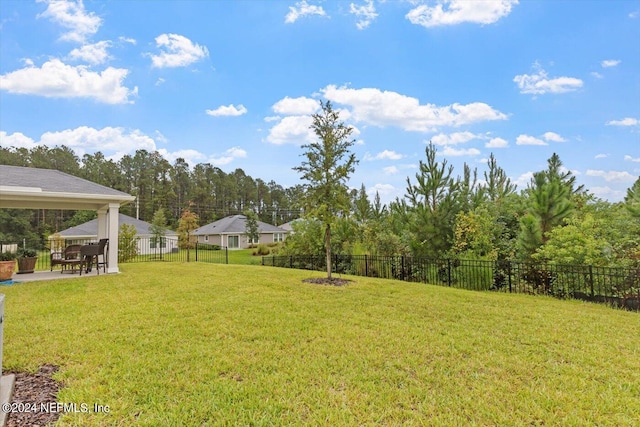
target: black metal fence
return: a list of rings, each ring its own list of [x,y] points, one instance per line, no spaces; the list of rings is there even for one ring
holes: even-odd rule
[[[640,310],[640,268],[615,268],[578,265],[538,264],[513,261],[492,261],[453,259],[433,259],[403,256],[339,255],[333,255],[332,264],[334,273],[394,279],[440,285],[472,290],[549,295],[559,298],[573,298],[604,303],[633,310]],[[262,257],[262,265],[322,271],[326,270],[326,259],[324,255],[298,255],[294,256]]]
[[[178,244],[177,238],[167,236],[159,238],[137,237],[130,239],[120,239],[118,244],[119,248],[118,263],[161,261],[172,262],[202,262],[228,264],[229,260],[227,248],[200,243],[193,243],[191,249],[182,249]],[[51,270],[51,256],[57,256],[71,245],[83,245],[91,243],[97,243],[97,239],[62,239],[57,240],[23,241],[18,243],[0,242],[0,251],[16,252],[20,249],[27,248],[36,250],[37,256],[35,271]]]

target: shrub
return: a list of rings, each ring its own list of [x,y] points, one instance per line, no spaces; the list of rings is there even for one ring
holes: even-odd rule
[[[38,252],[34,249],[30,248],[22,248],[17,251],[17,257],[20,258],[27,258],[36,257]]]
[[[11,252],[0,252],[0,261],[11,261],[16,259],[16,254]]]
[[[253,252],[253,255],[257,255],[264,256],[269,254],[270,253],[270,249],[264,244],[258,244],[257,249],[257,250]]]

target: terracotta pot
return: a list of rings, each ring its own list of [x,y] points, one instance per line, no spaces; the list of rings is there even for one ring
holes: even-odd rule
[[[0,281],[4,281],[9,280],[12,278],[13,272],[14,272],[16,263],[14,259],[10,261],[0,261]]]
[[[18,274],[33,273],[35,269],[35,266],[37,261],[37,257],[26,257],[22,258],[18,258],[17,260],[18,264]]]

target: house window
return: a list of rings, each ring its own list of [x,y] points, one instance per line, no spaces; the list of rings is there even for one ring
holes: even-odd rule
[[[152,237],[150,240],[150,249],[156,249],[157,247],[162,248],[166,248],[166,238],[164,237],[159,237],[161,238],[156,237]],[[157,244],[159,240],[159,247]]]
[[[228,248],[232,249],[236,249],[239,248],[239,236],[228,236],[228,242],[227,240]]]
[[[255,239],[251,238],[249,238],[247,239],[249,244],[258,244],[259,242],[259,237]]]
[[[204,236],[204,241],[207,242],[209,241],[209,236],[207,235]]]
[[[273,237],[273,241],[276,242],[283,242],[284,240],[284,234],[282,233],[274,233]]]

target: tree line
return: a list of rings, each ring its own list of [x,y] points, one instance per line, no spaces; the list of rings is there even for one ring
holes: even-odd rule
[[[191,168],[184,158],[178,158],[172,164],[156,151],[138,150],[132,155],[126,155],[117,161],[107,159],[100,151],[79,157],[67,146],[54,147],[37,146],[31,149],[0,147],[0,164],[18,166],[54,169],[136,196],[138,201],[121,206],[121,213],[150,222],[157,211],[163,209],[168,228],[176,230],[183,211],[187,209],[196,214],[203,225],[229,215],[251,211],[256,213],[259,220],[274,224],[282,224],[300,216],[301,210],[299,202],[302,190],[301,186],[283,187],[272,180],[268,182],[248,175],[240,168],[228,173],[208,163],[200,163]],[[20,210],[0,209],[0,240],[38,239],[95,218],[95,212],[87,211],[37,210]]]
[[[448,258],[488,260],[514,260],[602,266],[640,266],[640,178],[628,189],[624,202],[612,203],[597,198],[582,186],[576,184],[576,177],[564,167],[558,155],[554,153],[547,161],[547,169],[534,173],[527,187],[518,191],[492,153],[481,181],[477,169],[464,164],[462,174],[456,175],[446,159],[438,161],[436,146],[429,144],[425,150],[425,159],[420,161],[414,179],[407,178],[405,195],[386,206],[380,203],[379,194],[370,202],[365,186],[347,196],[347,182],[357,163],[349,149],[353,144],[349,127],[345,126],[329,102],[321,103],[322,111],[314,115],[311,128],[318,138],[316,142],[304,146],[306,160],[295,170],[302,174],[304,194],[305,219],[293,225],[295,233],[287,238],[282,252],[287,255],[327,253],[327,278],[331,279],[331,253],[386,255],[409,255],[440,259]]]

